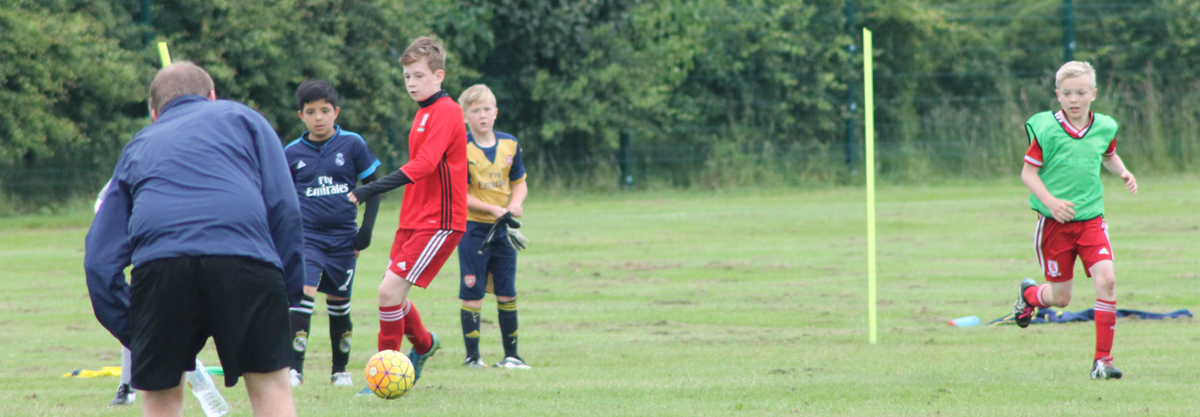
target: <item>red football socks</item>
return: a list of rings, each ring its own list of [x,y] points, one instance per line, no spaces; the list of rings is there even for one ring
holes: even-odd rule
[[[1097,299],[1094,310],[1094,314],[1096,330],[1096,350],[1094,359],[1099,359],[1104,357],[1111,356],[1111,351],[1115,332],[1116,318],[1116,302]]]
[[[377,347],[379,351],[388,350],[392,350],[399,351],[405,334],[405,316],[406,314],[405,303],[393,306],[379,306],[380,328],[378,338]]]
[[[409,309],[403,317],[404,324],[402,325],[406,335],[418,354],[424,354],[429,351],[432,346],[432,337],[423,325],[416,307],[409,299]]]
[[[1030,287],[1025,290],[1024,295],[1026,302],[1035,307],[1042,308],[1050,307],[1042,300],[1042,294],[1051,284],[1042,284],[1044,285]]]

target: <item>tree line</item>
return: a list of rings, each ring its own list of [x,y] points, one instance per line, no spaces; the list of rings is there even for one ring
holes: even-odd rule
[[[393,169],[407,158],[405,136],[416,106],[405,94],[398,57],[411,40],[422,35],[437,35],[448,49],[446,90],[455,97],[468,86],[485,82],[497,93],[500,111],[497,128],[520,137],[534,180],[571,186],[616,187],[615,152],[622,134],[632,137],[634,165],[646,183],[675,187],[715,187],[770,184],[855,183],[862,162],[861,27],[874,31],[876,102],[881,174],[899,181],[946,175],[989,176],[1015,174],[1026,142],[1021,125],[1030,114],[1053,108],[1053,71],[1063,62],[1064,12],[1062,3],[1031,0],[817,0],[430,0],[414,2],[376,0],[152,1],[148,17],[141,0],[0,0],[0,174],[5,192],[44,205],[99,187],[123,145],[149,121],[146,105],[149,82],[158,66],[153,41],[168,41],[174,58],[194,61],[212,73],[219,96],[244,102],[263,113],[287,142],[305,129],[295,115],[294,90],[304,79],[328,79],[340,91],[343,128],[361,133],[386,166]],[[1133,166],[1171,172],[1196,166],[1200,151],[1192,136],[1200,121],[1196,99],[1200,3],[1172,0],[1073,2],[1074,55],[1097,66],[1101,95],[1095,110],[1114,115],[1123,124],[1119,148]],[[46,183],[53,172],[68,172],[64,181]],[[81,179],[75,172],[100,172],[100,179]]]

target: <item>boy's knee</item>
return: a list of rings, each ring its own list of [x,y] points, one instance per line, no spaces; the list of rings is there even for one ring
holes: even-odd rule
[[[289,368],[266,373],[248,373],[242,374],[246,381],[246,388],[255,415],[289,417],[295,416],[295,410],[288,375]]]
[[[1070,303],[1072,295],[1069,291],[1060,291],[1052,293],[1051,298],[1048,302],[1051,306],[1060,307],[1067,307]]]
[[[262,373],[247,372],[243,374],[249,395],[253,398],[257,397],[278,395],[285,391],[290,392],[291,389],[288,377],[288,368],[275,371]]]
[[[304,295],[306,295],[310,297],[315,297],[317,292],[317,287],[313,286],[307,286],[307,285],[303,287],[303,291]]]
[[[386,306],[392,306],[398,304],[403,303],[405,294],[400,289],[390,285],[380,285],[378,292],[378,302],[381,307]]]
[[[378,288],[378,299],[381,306],[388,306],[397,304],[403,302],[407,297],[410,288],[412,284],[389,270],[385,274],[384,280],[380,284]]]
[[[1112,261],[1105,260],[1099,261],[1090,267],[1088,271],[1093,278],[1093,279],[1104,280],[1115,280],[1115,273]]]

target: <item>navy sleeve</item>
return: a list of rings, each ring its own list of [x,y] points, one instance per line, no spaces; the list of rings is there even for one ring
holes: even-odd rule
[[[512,164],[510,168],[509,181],[517,181],[522,179],[526,174],[522,160],[522,151],[519,144],[513,158]]]
[[[374,173],[381,164],[379,160],[371,153],[365,142],[360,140],[358,144],[354,157],[355,167],[359,169],[358,175],[358,179],[362,180]]]
[[[290,306],[294,307],[299,305],[304,283],[304,262],[303,253],[304,243],[302,219],[297,196],[289,167],[278,137],[271,125],[260,115],[251,111],[246,117],[259,160],[259,167],[262,183],[261,193],[267,210],[268,223],[276,251],[281,261]]]
[[[98,200],[96,206],[97,212],[85,240],[85,250],[84,267],[86,275],[86,282],[94,313],[99,322],[126,347],[130,346],[131,339],[128,330],[128,319],[130,290],[123,271],[131,264],[132,249],[128,236],[128,223],[131,212],[131,196],[127,187],[118,180],[121,166],[119,162],[117,172]]]

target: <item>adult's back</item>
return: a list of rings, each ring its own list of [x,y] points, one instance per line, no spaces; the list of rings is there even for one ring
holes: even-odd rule
[[[158,120],[136,135],[127,147],[116,171],[122,175],[114,180],[127,184],[134,203],[130,218],[130,241],[134,245],[133,262],[138,263],[171,256],[206,255],[228,255],[247,256],[282,267],[282,262],[275,247],[268,218],[268,207],[287,203],[288,198],[278,191],[291,192],[287,167],[266,166],[261,159],[282,155],[277,137],[263,118],[244,105],[230,101],[211,101],[199,96],[184,96],[167,105]],[[287,188],[264,187],[264,181],[286,182]],[[300,233],[280,243],[301,242]]]
[[[138,133],[123,151],[87,239],[85,265],[94,310],[100,322],[127,346],[128,291],[123,272],[126,265],[182,256],[244,256],[272,264],[283,271],[290,305],[298,302],[303,284],[303,237],[298,205],[277,135],[262,116],[242,104],[230,101],[213,101],[197,95],[185,95],[169,102],[158,113],[161,117]]]
[[[97,319],[133,353],[131,387],[145,392],[143,410],[146,415],[182,415],[182,374],[194,368],[195,358],[211,335],[225,373],[225,384],[232,387],[243,375],[255,415],[295,416],[287,373],[290,362],[288,307],[298,302],[303,284],[303,237],[299,206],[278,136],[263,117],[242,104],[217,100],[211,77],[201,68],[190,63],[178,63],[160,70],[150,87],[151,125],[140,131],[123,150],[86,239],[85,267],[89,292]],[[124,268],[134,265],[130,284],[125,281]]]

